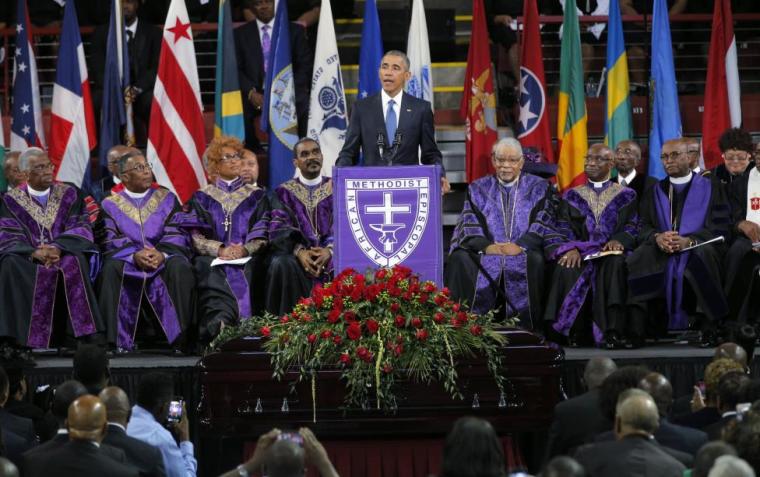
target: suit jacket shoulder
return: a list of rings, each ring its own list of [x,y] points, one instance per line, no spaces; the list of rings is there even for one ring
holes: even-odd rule
[[[165,470],[161,453],[159,449],[140,440],[127,435],[125,431],[115,426],[109,425],[107,433],[103,441],[103,443],[123,451],[126,456],[126,462],[140,470],[141,475],[157,477],[161,477],[165,476]]]
[[[38,459],[24,470],[24,475],[31,477],[55,475],[57,477],[70,477],[85,475],[93,475],[113,477],[137,477],[139,474],[137,469],[116,461],[103,452],[103,447],[97,447],[90,442],[70,441],[47,454],[45,459]]]

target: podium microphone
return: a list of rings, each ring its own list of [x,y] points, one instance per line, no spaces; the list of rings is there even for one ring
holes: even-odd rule
[[[377,139],[376,143],[380,153],[381,159],[384,155],[386,149],[385,144],[385,135],[383,131],[379,129],[377,132]]]
[[[396,154],[401,143],[403,138],[401,131],[397,130],[395,133],[392,145],[390,148],[389,159],[389,165],[393,165],[393,159]]]

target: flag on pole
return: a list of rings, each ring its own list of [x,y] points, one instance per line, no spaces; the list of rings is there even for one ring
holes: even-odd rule
[[[196,59],[190,22],[184,0],[172,0],[164,26],[161,50],[151,110],[147,149],[147,158],[153,167],[154,174],[158,183],[172,190],[182,202],[187,201],[195,191],[206,185],[206,178],[201,159],[205,146],[205,134]]]
[[[31,41],[31,27],[25,0],[18,0],[17,5],[16,41],[14,57],[14,71],[11,134],[10,140],[11,150],[22,151],[27,148],[33,146],[45,148],[45,139],[42,121],[40,99],[40,92],[37,71],[36,61]]]
[[[243,142],[245,138],[245,127],[243,115],[243,105],[238,76],[231,9],[229,0],[220,0],[217,41],[217,56],[215,90],[215,119],[214,136],[226,135],[236,137]]]
[[[269,68],[266,75],[264,101],[261,118],[261,128],[263,132],[269,132],[269,186],[272,190],[282,183],[293,178],[295,173],[292,150],[298,139],[298,127],[295,97],[295,86],[292,63],[287,6],[287,0],[278,0],[273,29],[269,62]]]
[[[5,192],[7,189],[7,180],[4,173],[5,153],[5,140],[3,124],[2,117],[0,117],[0,192]]]
[[[524,19],[523,37],[521,55],[519,113],[517,128],[518,138],[523,146],[536,147],[548,161],[554,163],[554,158],[547,106],[546,84],[543,63],[542,49],[536,0],[525,0],[523,9]]]
[[[579,23],[576,8],[564,8],[563,29],[561,44],[560,81],[558,120],[559,157],[558,162],[558,185],[561,191],[581,184],[585,181],[584,166],[584,157],[588,150],[587,137],[587,116],[585,102],[584,79],[581,48]]]
[[[360,44],[359,72],[358,87],[358,98],[361,99],[381,91],[381,84],[379,76],[379,70],[383,54],[383,47],[382,38],[378,14],[375,0],[366,0],[364,8],[364,12],[361,43]]]
[[[331,176],[332,169],[344,142],[348,123],[344,90],[330,0],[322,0],[316,44],[316,53],[313,70],[308,123],[308,136],[316,140],[320,145],[323,157],[322,175]]]
[[[130,83],[126,33],[122,12],[121,0],[112,0],[105,56],[105,69],[104,73],[99,144],[99,159],[100,175],[104,176],[109,174],[107,166],[107,153],[109,149],[118,144],[122,143],[122,128],[126,128],[124,134],[133,140],[125,139],[124,144],[134,144],[134,135],[131,106],[125,102],[124,92]]]
[[[612,1],[609,6],[607,52],[606,75],[606,108],[605,131],[605,144],[614,149],[619,142],[633,138],[632,116],[627,58],[624,40],[623,28],[620,9],[618,1]]]
[[[649,159],[648,174],[658,179],[663,179],[666,175],[660,159],[662,144],[668,140],[680,138],[682,133],[682,129],[672,50],[672,46],[667,5],[665,0],[655,0],[653,9],[650,93],[651,113],[652,122],[649,138]]]
[[[432,68],[426,19],[423,0],[413,0],[412,13],[406,53],[409,59],[411,76],[406,85],[406,93],[429,102],[433,110],[434,106]]]
[[[68,1],[65,5],[56,72],[56,78],[53,89],[50,129],[50,139],[49,156],[55,167],[57,180],[74,184],[79,187],[88,186],[90,182],[90,155],[97,143],[94,114],[83,45],[81,39],[74,1]]]
[[[720,164],[722,159],[718,144],[718,140],[723,131],[731,127],[740,127],[742,122],[739,75],[738,71],[736,42],[733,30],[733,21],[730,0],[715,0],[704,101],[704,108],[702,126],[703,135],[702,142],[702,149],[706,168],[710,169]]]

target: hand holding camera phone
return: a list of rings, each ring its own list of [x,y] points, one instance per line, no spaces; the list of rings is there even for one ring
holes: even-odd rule
[[[183,416],[183,412],[184,402],[180,399],[170,401],[168,410],[167,415],[167,423],[177,423],[181,421]]]

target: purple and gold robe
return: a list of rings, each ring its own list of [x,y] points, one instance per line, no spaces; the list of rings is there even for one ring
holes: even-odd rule
[[[2,197],[0,212],[0,291],[3,297],[0,309],[0,335],[15,338],[16,343],[34,348],[49,347],[53,330],[53,316],[60,281],[70,322],[71,331],[76,338],[102,332],[104,328],[92,289],[91,276],[97,273],[99,257],[81,195],[74,187],[57,182],[51,186],[45,206],[28,193],[26,184],[12,189]],[[42,243],[52,245],[61,250],[61,262],[48,268],[32,260],[31,256]]]
[[[500,305],[497,301],[498,296],[505,297],[507,317],[519,315],[522,326],[533,328],[542,315],[540,310],[543,281],[543,246],[557,239],[553,226],[556,211],[557,195],[550,183],[532,174],[521,173],[515,185],[508,187],[503,184],[493,175],[482,178],[470,184],[466,201],[452,238],[446,281],[454,299],[468,302],[475,313],[484,313]],[[512,242],[520,246],[526,252],[515,256],[487,255],[483,252],[490,244]]]
[[[299,299],[309,295],[314,284],[330,280],[333,274],[332,257],[326,264],[320,277],[307,276],[294,254],[295,249],[312,247],[333,248],[333,206],[332,183],[329,178],[323,177],[320,183],[312,186],[306,185],[298,179],[293,179],[284,183],[275,189],[272,205],[272,217],[270,225],[270,239],[274,254],[268,272],[267,309],[274,314],[281,315],[289,312]]]
[[[630,252],[635,246],[638,226],[637,201],[635,190],[607,180],[600,189],[587,184],[570,189],[564,196],[557,215],[556,229],[564,237],[563,241],[546,248],[548,260],[557,260],[570,250],[577,249],[582,257],[601,252],[605,244],[613,239],[619,242]],[[625,332],[626,277],[623,256],[609,256],[582,262],[580,268],[570,269],[559,266],[555,269],[551,291],[547,299],[546,320],[552,323],[554,330],[568,336],[591,292],[593,321],[592,328],[595,341],[600,343],[606,330]]]
[[[105,234],[103,246],[105,260],[99,283],[99,290],[101,314],[117,332],[116,337],[117,346],[124,349],[133,349],[141,307],[147,304],[155,315],[167,340],[172,345],[192,321],[194,278],[189,260],[190,246],[189,235],[182,230],[182,223],[186,218],[175,195],[165,188],[147,190],[145,197],[138,199],[132,198],[124,191],[107,196],[102,203],[102,211]],[[141,270],[134,262],[134,254],[147,247],[154,248],[165,255],[165,260],[158,269],[150,271]]]

